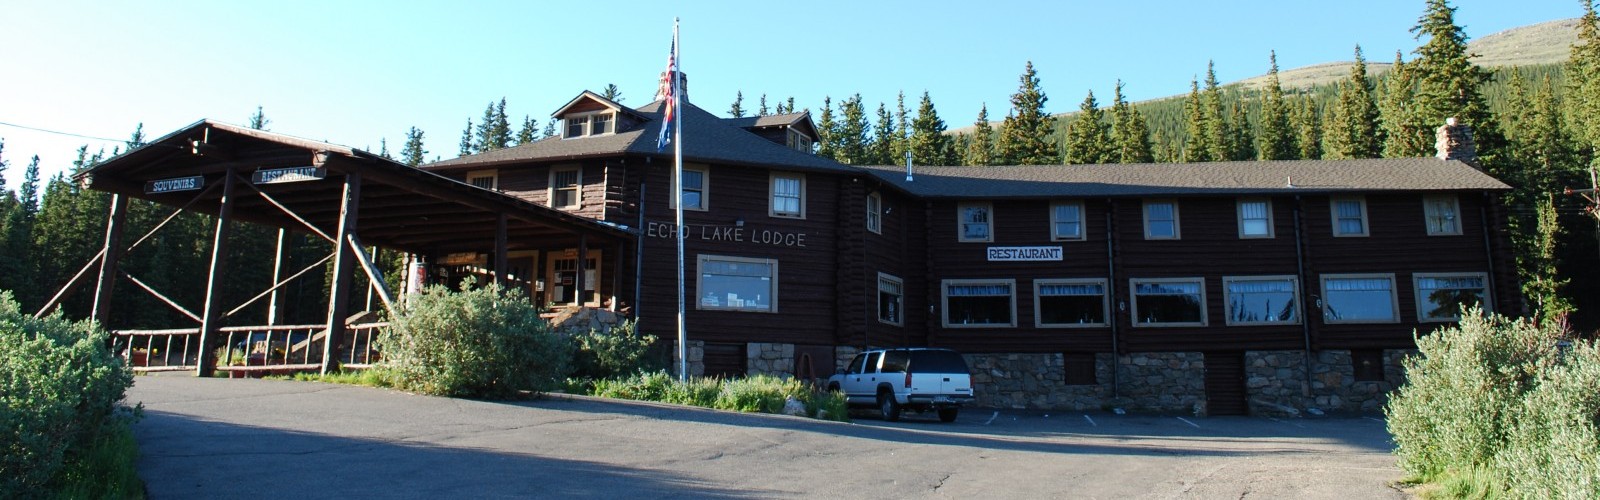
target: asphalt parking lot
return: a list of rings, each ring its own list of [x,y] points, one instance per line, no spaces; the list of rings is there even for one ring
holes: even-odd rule
[[[153,498],[377,497],[382,498],[640,496],[676,498],[1243,498],[1404,498],[1388,484],[1400,477],[1382,421],[1369,418],[1276,419],[1237,417],[1120,416],[1108,413],[1044,413],[967,409],[955,423],[941,424],[931,415],[910,415],[899,423],[882,422],[862,412],[853,424],[586,398],[555,398],[509,403],[426,397],[375,389],[303,382],[139,376],[128,400],[145,404],[146,419],[133,426],[141,448],[139,469]]]

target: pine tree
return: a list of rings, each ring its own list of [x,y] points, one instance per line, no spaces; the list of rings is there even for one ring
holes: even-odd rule
[[[1383,156],[1389,158],[1399,158],[1428,156],[1432,154],[1433,139],[1429,133],[1431,128],[1422,123],[1414,107],[1416,98],[1416,76],[1412,64],[1405,63],[1397,51],[1395,61],[1383,82],[1384,93],[1379,105],[1384,139]]]
[[[792,113],[796,112],[795,101],[794,97],[791,96],[786,99],[786,104],[784,113]]]
[[[854,165],[868,164],[871,159],[867,148],[869,140],[870,128],[860,94],[856,94],[840,103],[840,119],[837,131],[834,157],[838,162]]]
[[[1462,123],[1472,127],[1474,141],[1479,157],[1493,156],[1503,144],[1503,138],[1479,89],[1489,79],[1489,73],[1471,62],[1467,50],[1467,37],[1453,19],[1455,8],[1450,7],[1447,0],[1428,0],[1426,11],[1412,30],[1420,40],[1425,35],[1429,40],[1415,51],[1419,55],[1414,68],[1418,78],[1416,105],[1419,120],[1426,125],[1422,142],[1432,144],[1434,128],[1444,124],[1447,118],[1455,117]]]
[[[602,96],[609,100],[620,104],[623,100],[623,96],[618,87],[614,84],[609,84],[602,90]]]
[[[816,155],[824,157],[833,158],[837,149],[838,133],[838,125],[834,120],[830,96],[825,96],[821,113],[818,118],[817,127],[818,138]]]
[[[1112,109],[1111,139],[1113,150],[1109,161],[1121,163],[1148,163],[1154,161],[1152,148],[1147,125],[1139,111],[1126,101],[1123,92],[1123,82],[1119,79],[1116,84]]]
[[[1253,139],[1254,135],[1249,122],[1243,99],[1236,99],[1230,108],[1229,117],[1226,123],[1225,131],[1227,142],[1228,161],[1241,161],[1250,160],[1256,157]]]
[[[1066,164],[1084,164],[1103,163],[1111,161],[1112,150],[1109,127],[1106,122],[1091,89],[1081,104],[1077,118],[1067,125],[1065,146],[1063,150],[1063,159]]]
[[[264,116],[263,107],[258,105],[256,112],[249,118],[248,127],[255,130],[267,130],[267,125],[271,122]]]
[[[547,121],[541,133],[541,139],[556,136],[558,132],[557,129],[557,123],[554,119],[549,121]]]
[[[1337,85],[1337,104],[1329,110],[1324,146],[1324,156],[1329,159],[1377,158],[1382,154],[1381,123],[1378,108],[1373,99],[1373,90],[1367,76],[1367,67],[1359,44],[1355,49],[1355,63],[1352,67],[1350,76]]]
[[[424,147],[423,139],[424,135],[423,131],[415,127],[411,127],[406,134],[406,141],[401,152],[401,162],[413,167],[420,166],[425,160],[425,156],[428,152]]]
[[[904,90],[897,92],[895,118],[897,126],[894,136],[893,154],[897,162],[902,162],[906,154],[911,149],[910,136],[912,129],[912,120],[905,105]]]
[[[988,121],[986,103],[981,106],[979,114],[974,124],[974,130],[965,155],[965,164],[973,166],[986,166],[994,164],[994,131]]]
[[[1531,204],[1544,194],[1561,192],[1564,187],[1581,180],[1581,161],[1577,152],[1572,147],[1573,142],[1562,118],[1563,110],[1555,94],[1554,84],[1547,74],[1532,97],[1513,109],[1527,110],[1516,127],[1508,127],[1507,131],[1511,144],[1513,163],[1520,167],[1521,173],[1507,180],[1527,193],[1522,201],[1526,204]]]
[[[1279,78],[1279,70],[1274,50],[1269,53],[1270,65],[1267,82],[1262,92],[1262,98],[1256,138],[1257,158],[1261,160],[1286,160],[1295,158],[1299,155],[1295,143],[1296,135],[1290,126],[1290,110],[1284,99],[1284,95]]]
[[[1294,109],[1292,116],[1292,126],[1296,133],[1297,159],[1320,159],[1323,155],[1323,133],[1315,102],[1310,96],[1303,96],[1295,100],[1295,104],[1291,105]]]
[[[468,118],[465,130],[463,132],[460,144],[460,149],[459,156],[465,156],[473,154],[474,151],[473,134],[474,129],[471,118]]]
[[[880,103],[877,112],[877,124],[871,146],[871,163],[877,165],[891,165],[897,163],[897,159],[894,155],[895,143],[895,135],[899,129],[894,125],[893,116],[885,104]]]
[[[145,135],[143,132],[143,123],[141,122],[137,124],[135,131],[131,134],[129,139],[124,143],[128,152],[143,146],[145,143]]]
[[[920,102],[917,116],[911,124],[910,147],[914,163],[922,165],[953,165],[957,163],[949,136],[945,134],[946,124],[939,117],[929,93],[925,90]]]
[[[13,199],[10,192],[3,189],[3,183],[0,183],[0,196],[8,207],[0,217],[0,289],[12,290],[25,306],[37,307],[38,290],[42,284],[36,278],[36,260],[32,238],[39,206],[38,192],[39,176],[39,157],[34,155],[24,174],[24,180],[18,190],[19,195]],[[0,170],[7,163],[0,159]],[[0,151],[4,143],[0,142]]]
[[[736,92],[736,98],[733,102],[728,112],[731,117],[736,118],[744,118],[745,112],[742,106],[742,90]]]
[[[1583,0],[1584,13],[1578,24],[1578,42],[1574,44],[1565,67],[1566,89],[1565,101],[1573,116],[1584,117],[1600,117],[1600,17],[1596,13],[1592,0]],[[1573,120],[1575,134],[1589,151],[1600,151],[1600,119]]]
[[[759,101],[759,107],[757,116],[765,116],[770,115],[767,100],[767,94],[761,94]]]
[[[1057,144],[1051,140],[1054,119],[1043,110],[1048,98],[1040,87],[1040,81],[1030,60],[1020,78],[1019,90],[1011,96],[1012,110],[1001,124],[997,146],[1001,162],[1008,164],[1039,165],[1060,163],[1060,154]]]
[[[1209,132],[1211,119],[1199,90],[1198,81],[1192,78],[1191,83],[1191,90],[1184,102],[1184,108],[1187,119],[1185,126],[1188,138],[1182,149],[1182,161],[1189,162],[1206,162],[1219,160],[1212,154],[1217,148],[1212,145],[1212,137]]]
[[[386,138],[380,138],[380,150],[378,154],[379,157],[387,159],[392,159],[389,152],[388,153]]]
[[[515,140],[515,144],[526,144],[538,140],[538,121],[530,116],[526,115]]]
[[[1236,151],[1231,129],[1226,116],[1227,111],[1224,107],[1220,86],[1214,71],[1214,63],[1208,60],[1208,66],[1202,98],[1202,109],[1205,115],[1207,142],[1210,148],[1208,156],[1215,161],[1225,161],[1234,159]]]

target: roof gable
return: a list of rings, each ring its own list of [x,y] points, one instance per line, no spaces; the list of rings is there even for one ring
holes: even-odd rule
[[[608,109],[636,117],[642,121],[645,117],[627,107],[593,92],[585,90],[553,113],[551,116],[560,119],[570,114],[603,110]]]

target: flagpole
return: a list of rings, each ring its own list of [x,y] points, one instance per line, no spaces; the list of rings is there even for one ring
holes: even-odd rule
[[[677,322],[679,370],[679,381],[687,381],[688,371],[687,354],[688,356],[685,316],[686,293],[685,289],[684,240],[686,233],[684,229],[682,172],[683,174],[682,126],[681,89],[681,63],[678,28],[678,19],[675,17],[673,39],[673,67],[669,68],[671,81],[673,108],[675,113],[673,139],[675,152],[674,179],[676,203],[675,217],[677,264]]]

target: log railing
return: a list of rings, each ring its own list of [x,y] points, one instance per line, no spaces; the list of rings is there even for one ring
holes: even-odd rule
[[[319,370],[322,366],[326,331],[325,325],[226,326],[219,330],[225,343],[217,349],[218,371],[254,376]],[[197,370],[199,354],[199,328],[159,330],[121,330],[112,332],[115,351],[126,360],[135,372],[151,372]],[[374,343],[382,330],[389,326],[387,322],[348,325],[336,356],[341,366],[358,369],[368,368],[380,359]]]

